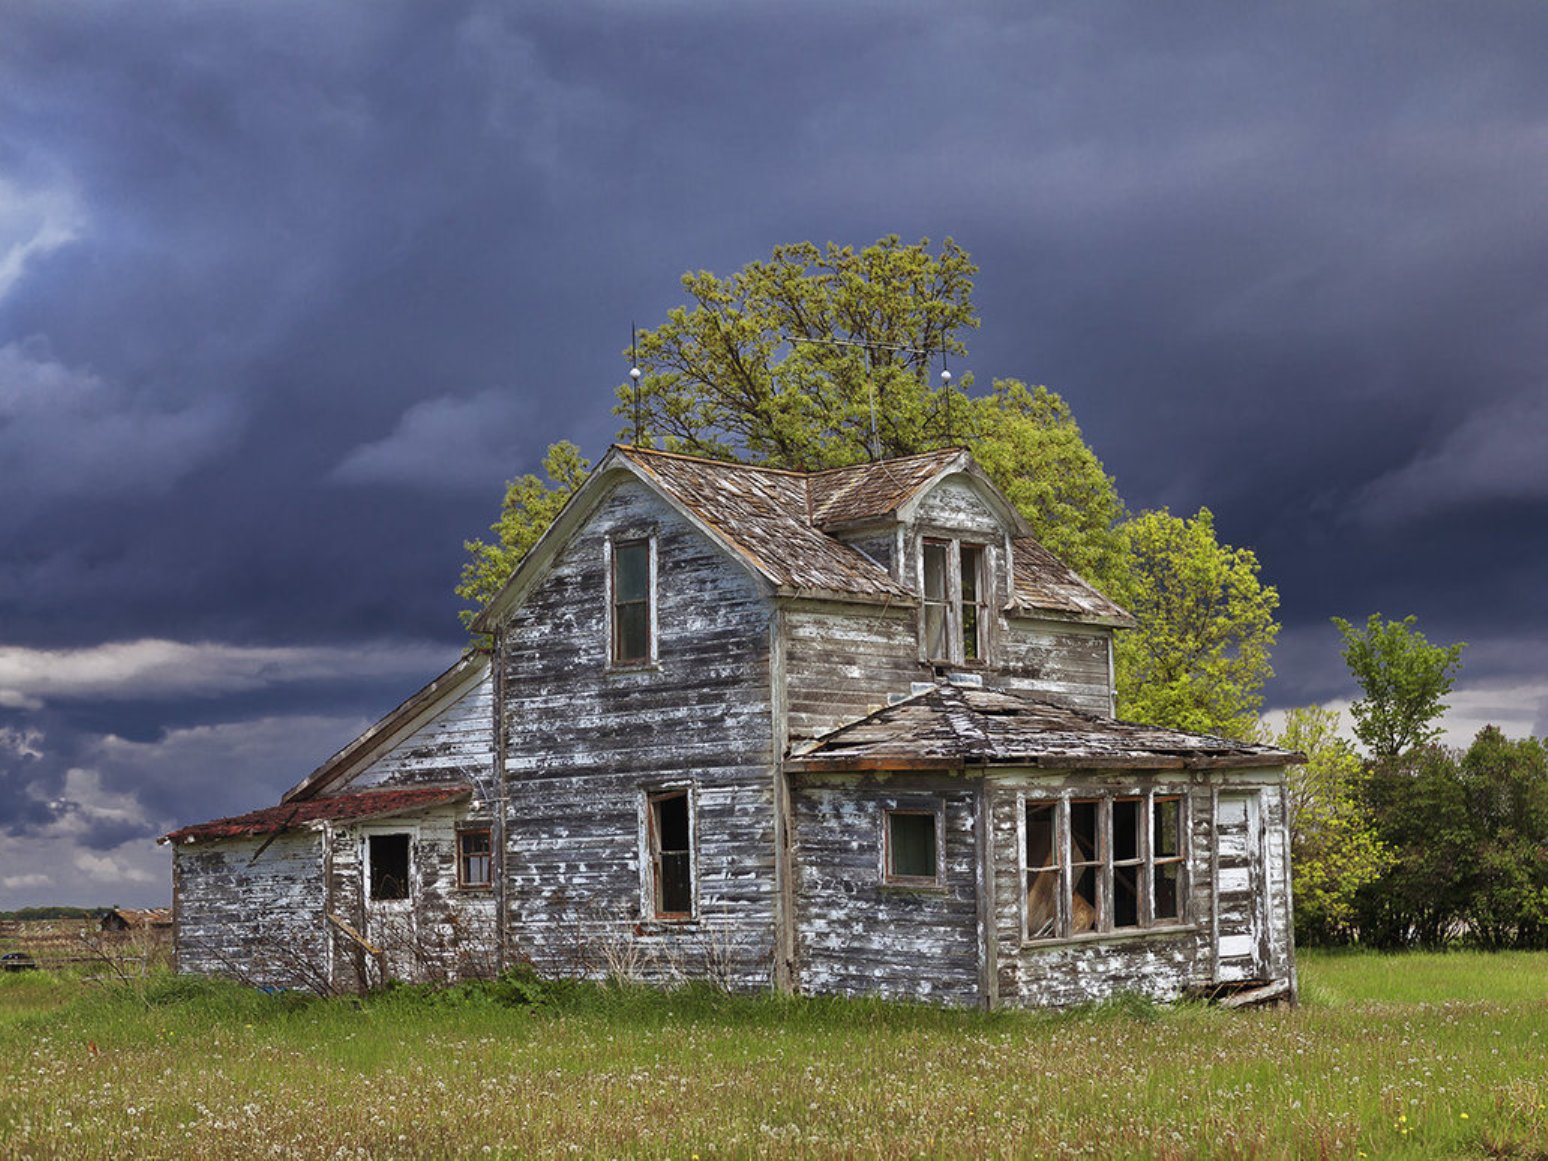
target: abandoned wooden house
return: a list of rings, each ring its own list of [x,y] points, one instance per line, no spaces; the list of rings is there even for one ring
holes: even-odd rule
[[[806,474],[615,446],[474,625],[488,640],[262,811],[173,831],[177,961],[183,971],[231,972],[262,983],[345,991],[390,978],[452,978],[528,961],[544,974],[714,980],[733,987],[916,998],[987,1007],[1064,1005],[1131,991],[1165,999],[1192,990],[1240,988],[1294,994],[1284,767],[1299,757],[1266,747],[1126,723],[1115,718],[1111,638],[1133,620],[1033,540],[1023,519],[964,451],[953,450]]]

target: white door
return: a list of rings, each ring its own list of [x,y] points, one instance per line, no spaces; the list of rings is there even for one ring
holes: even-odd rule
[[[1234,982],[1267,978],[1268,946],[1261,804],[1258,792],[1220,792],[1216,802],[1215,837],[1216,841],[1214,895],[1216,943],[1215,979],[1220,982]]]

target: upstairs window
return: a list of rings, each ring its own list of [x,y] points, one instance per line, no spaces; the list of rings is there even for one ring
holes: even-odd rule
[[[1042,800],[1028,798],[1024,804],[1025,936],[1031,942],[1146,928],[1176,926],[1185,922],[1186,879],[1184,804],[1182,796],[1154,794]]]
[[[457,837],[458,849],[458,885],[463,888],[486,888],[492,886],[492,853],[491,830],[487,828],[469,828],[458,831]]]
[[[959,663],[984,660],[987,652],[988,590],[985,547],[952,540],[925,539],[921,546],[921,572],[922,642],[926,660],[944,663]]]
[[[688,789],[649,793],[646,800],[649,882],[648,893],[651,898],[654,918],[666,920],[685,920],[693,918],[695,906],[692,811],[691,793]]]
[[[653,602],[654,577],[652,543],[648,538],[612,542],[610,588],[611,594],[611,637],[610,656],[613,664],[623,665],[649,664],[654,658],[653,623]]]

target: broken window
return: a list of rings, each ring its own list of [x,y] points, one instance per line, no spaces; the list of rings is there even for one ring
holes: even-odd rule
[[[939,853],[939,815],[935,810],[915,809],[893,809],[885,812],[884,830],[885,864],[884,878],[888,883],[911,884],[937,884],[940,880]]]
[[[650,886],[655,917],[659,919],[687,919],[693,917],[695,896],[692,839],[691,796],[687,789],[651,793],[647,797],[647,825],[649,850]]]
[[[410,837],[407,833],[371,834],[368,839],[369,892],[371,900],[403,900],[409,898]]]
[[[464,888],[479,888],[492,886],[492,849],[491,832],[489,828],[470,828],[457,831],[458,851],[458,884]]]
[[[1033,798],[1024,801],[1025,932],[1028,940],[1058,939],[1086,934],[1179,924],[1185,921],[1186,860],[1184,842],[1184,800],[1180,795],[1106,796],[1040,800]]]
[[[612,546],[611,592],[612,606],[611,661],[616,664],[636,664],[648,662],[653,658],[651,612],[653,579],[651,543],[648,538],[615,542]]]
[[[988,585],[984,546],[941,540],[923,540],[921,546],[921,635],[925,658],[947,664],[982,660],[986,657],[988,616]]]

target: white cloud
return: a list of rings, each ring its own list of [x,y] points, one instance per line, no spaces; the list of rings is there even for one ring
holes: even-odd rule
[[[1468,748],[1481,728],[1496,725],[1509,739],[1543,735],[1548,729],[1548,682],[1528,680],[1514,683],[1489,682],[1471,685],[1459,683],[1445,699],[1448,709],[1440,720],[1441,734],[1438,740],[1444,745],[1461,749]],[[1353,732],[1354,721],[1350,709],[1353,698],[1340,698],[1321,703],[1322,708],[1337,711],[1340,717],[1337,733],[1363,752],[1363,748]],[[1263,719],[1271,733],[1283,729],[1286,713],[1284,708],[1264,712]]]
[[[0,876],[0,889],[11,890],[18,890],[49,886],[53,880],[46,874],[34,872],[20,874]]]
[[[348,646],[240,646],[210,642],[188,643],[159,639],[144,639],[73,649],[43,649],[0,645],[0,704],[29,709],[55,699],[149,699],[179,697],[209,697],[307,681],[402,675],[432,674],[452,660],[445,645],[376,643]]]
[[[73,194],[64,188],[25,190],[0,177],[0,299],[4,298],[22,277],[32,260],[78,239],[84,227],[84,216]]]
[[[419,402],[403,413],[393,431],[383,439],[354,448],[331,474],[336,481],[348,484],[394,484],[437,489],[486,488],[510,475],[517,448],[525,447],[532,403],[513,392],[489,390],[468,398],[446,395]]]
[[[1548,451],[1543,433],[1548,432],[1548,389],[1533,395],[1507,400],[1473,414],[1447,433],[1436,445],[1418,454],[1405,465],[1382,476],[1367,486],[1358,501],[1360,513],[1369,521],[1403,520],[1491,501],[1548,499]]]

